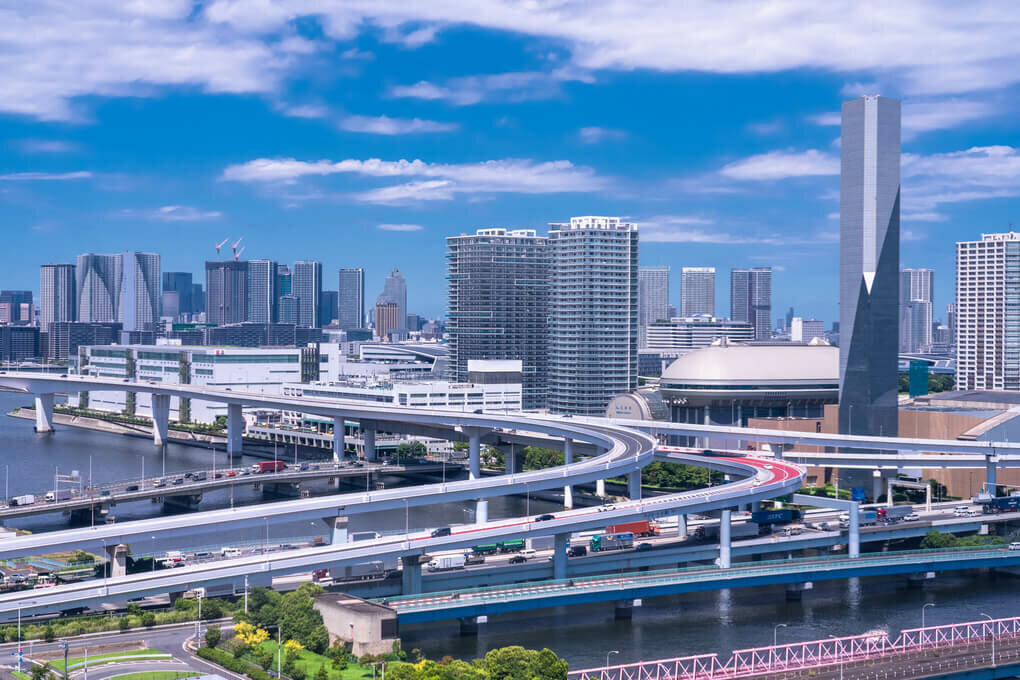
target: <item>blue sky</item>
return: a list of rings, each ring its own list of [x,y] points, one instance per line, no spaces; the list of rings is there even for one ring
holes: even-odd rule
[[[717,267],[717,313],[727,314],[729,267],[773,265],[774,316],[793,305],[800,315],[831,321],[838,316],[838,112],[841,101],[869,92],[904,100],[902,265],[936,269],[937,318],[953,294],[953,242],[1008,229],[1020,196],[1020,155],[1016,112],[1020,26],[1011,2],[786,2],[498,1],[294,0],[130,1],[0,0],[0,217],[7,249],[0,287],[38,289],[38,265],[89,251],[150,250],[163,254],[163,269],[200,272],[219,240],[244,236],[244,257],[323,261],[325,288],[335,290],[338,267],[365,266],[371,300],[394,265],[407,275],[409,310],[436,317],[445,311],[445,237],[485,226],[537,228],[581,214],[621,215],[641,225],[641,264],[673,266],[673,299],[678,302],[681,266]]]

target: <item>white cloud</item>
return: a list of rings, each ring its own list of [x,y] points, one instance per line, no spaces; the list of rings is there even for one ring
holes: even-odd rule
[[[796,177],[835,175],[839,174],[839,159],[814,149],[799,152],[790,150],[774,151],[749,157],[726,165],[720,170],[720,174],[731,179],[742,180],[778,180]]]
[[[658,215],[639,221],[641,240],[645,242],[659,242],[709,244],[748,244],[781,245],[790,243],[791,239],[773,234],[760,235],[747,233],[736,234],[711,228],[715,220],[699,216],[681,215]]]
[[[769,121],[763,121],[751,123],[747,125],[749,131],[756,135],[763,136],[769,136],[778,134],[786,131],[787,127],[785,121],[779,118]]]
[[[595,144],[604,141],[620,141],[626,139],[629,134],[624,130],[593,126],[581,128],[578,133],[581,141],[587,144]]]
[[[452,78],[441,85],[426,81],[420,81],[411,85],[390,87],[389,96],[397,98],[414,98],[426,100],[444,100],[456,106],[472,105],[492,99],[512,102],[552,98],[560,95],[562,83],[570,81],[595,82],[590,74],[570,68],[560,68],[547,72],[539,71],[513,72]]]
[[[393,118],[383,115],[375,117],[356,115],[343,117],[339,123],[340,128],[348,131],[374,134],[393,135],[420,133],[450,132],[458,129],[459,125],[455,123],[446,123],[416,118],[411,119]]]
[[[303,105],[297,105],[279,104],[275,109],[288,116],[297,118],[316,119],[326,117],[329,113],[328,108],[324,106],[307,104]]]
[[[519,193],[525,194],[580,193],[600,191],[610,186],[608,180],[596,174],[593,169],[563,161],[538,162],[528,159],[506,159],[464,164],[433,164],[418,160],[385,161],[378,159],[347,159],[336,162],[328,160],[302,161],[290,158],[280,159],[261,158],[243,164],[226,167],[220,180],[268,184],[292,184],[303,178],[320,177],[339,174],[351,174],[372,178],[406,178],[412,180],[407,183],[376,188],[353,194],[355,200],[372,203],[395,204],[429,200],[449,200],[458,194]]]
[[[977,200],[1008,197],[1020,195],[1020,149],[1007,146],[991,146],[987,147],[973,147],[967,150],[930,155],[902,154],[901,167],[905,212],[923,215],[938,214],[934,209],[939,205]]]
[[[171,205],[149,210],[124,209],[116,214],[121,217],[130,217],[170,223],[177,222],[192,222],[216,220],[222,218],[223,214],[218,211],[202,211],[190,206]]]
[[[0,181],[60,181],[84,179],[90,178],[94,175],[88,171],[76,171],[72,172],[58,173],[34,172],[25,172],[4,174],[0,175]]]
[[[418,224],[394,224],[384,223],[376,226],[377,229],[385,231],[400,232],[411,232],[422,231],[424,227]]]
[[[26,153],[69,153],[78,150],[78,145],[72,142],[60,140],[32,139],[23,139],[14,142],[14,146]]]
[[[500,0],[409,2],[402,0],[302,0],[289,3],[275,0],[165,0],[158,2],[103,0],[33,0],[0,7],[0,75],[0,110],[50,120],[76,119],[75,98],[86,96],[153,96],[165,87],[185,87],[211,93],[276,94],[309,55],[374,31],[411,49],[437,40],[437,33],[449,26],[469,26],[538,38],[558,45],[557,70],[477,76],[394,88],[395,96],[426,96],[464,105],[496,96],[509,100],[555,96],[564,80],[587,80],[597,70],[755,74],[810,69],[861,79],[844,87],[851,94],[876,87],[874,80],[894,94],[937,96],[1003,89],[1020,81],[1020,32],[1013,4],[1002,0],[933,3],[927,0],[836,0],[812,3],[778,2],[764,6],[757,0],[669,3],[641,0],[518,2]],[[301,38],[294,27],[300,20],[316,21],[321,33],[314,39]]]

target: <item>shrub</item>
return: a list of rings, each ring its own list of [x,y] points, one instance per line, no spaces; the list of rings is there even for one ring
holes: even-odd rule
[[[156,621],[156,617],[154,613],[150,611],[146,611],[141,617],[141,622],[142,626],[147,627],[151,627],[155,625]]]
[[[127,631],[130,627],[130,622],[128,616],[123,616],[118,619],[118,627],[120,631]]]
[[[213,648],[217,647],[221,639],[221,630],[217,627],[211,627],[206,631],[205,638],[206,643],[209,647]]]

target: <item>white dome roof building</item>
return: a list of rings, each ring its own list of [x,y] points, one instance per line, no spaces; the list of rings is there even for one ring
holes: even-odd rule
[[[673,362],[663,373],[659,382],[658,395],[667,406],[669,421],[718,425],[740,424],[746,427],[749,417],[788,417],[821,418],[825,404],[837,404],[839,389],[839,348],[824,343],[800,344],[733,344],[721,343],[690,352]],[[614,411],[613,403],[626,401],[623,394],[610,404],[609,415],[619,417]]]

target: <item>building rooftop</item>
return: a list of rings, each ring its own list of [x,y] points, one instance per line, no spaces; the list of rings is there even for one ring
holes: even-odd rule
[[[839,348],[827,345],[797,345],[793,344],[753,345],[728,344],[705,347],[689,353],[673,362],[661,376],[664,388],[669,383],[699,382],[740,383],[744,384],[761,382],[788,383],[809,381],[839,383]]]

